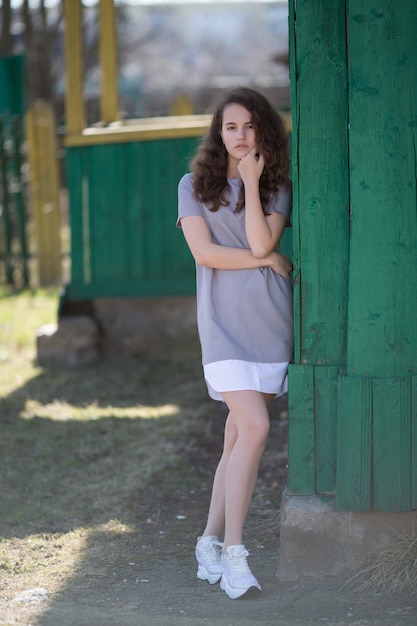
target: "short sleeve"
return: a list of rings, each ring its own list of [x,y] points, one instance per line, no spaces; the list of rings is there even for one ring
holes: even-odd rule
[[[290,218],[292,209],[292,189],[291,185],[287,187],[285,186],[280,186],[277,193],[273,196],[270,204],[268,207],[268,212],[276,212],[284,215],[288,220],[288,225],[291,226]]]
[[[180,220],[184,217],[191,216],[203,216],[203,215],[200,203],[195,198],[193,194],[194,191],[192,183],[192,174],[189,173],[183,176],[180,181],[178,187],[178,217],[176,223],[177,227],[181,228]]]

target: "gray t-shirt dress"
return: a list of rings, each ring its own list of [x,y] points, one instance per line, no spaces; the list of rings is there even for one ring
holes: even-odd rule
[[[202,363],[209,368],[222,361],[223,367],[221,376],[223,380],[225,361],[253,364],[272,364],[282,371],[282,365],[291,361],[293,353],[293,298],[291,281],[284,278],[269,268],[226,270],[213,269],[196,264],[197,298],[197,322],[202,351]],[[180,181],[178,188],[178,227],[182,218],[188,216],[203,216],[211,233],[213,242],[224,246],[249,249],[245,228],[245,210],[237,213],[235,209],[242,183],[241,179],[227,179],[230,187],[229,206],[221,206],[216,212],[210,211],[208,207],[193,197],[192,174],[186,174]],[[291,190],[281,188],[271,201],[267,211],[281,213],[289,219],[291,211]],[[234,388],[217,389],[215,395],[208,381],[209,394],[217,399],[222,399],[218,392],[222,391],[248,388],[246,379],[241,387],[233,382]],[[249,388],[270,393],[270,389],[263,389],[262,380]],[[282,381],[277,383],[277,394],[282,386]],[[277,380],[281,376],[277,370]],[[232,379],[240,375],[235,373]]]

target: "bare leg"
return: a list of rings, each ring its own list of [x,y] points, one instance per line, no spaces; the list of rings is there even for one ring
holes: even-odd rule
[[[268,408],[274,396],[254,391],[236,391],[223,394],[224,399],[230,410],[225,427],[224,450],[215,474],[207,524],[203,536],[212,535],[220,536],[225,529],[224,550],[230,545],[242,544],[243,527],[257,478],[260,460],[264,450],[269,430],[269,419]]]
[[[213,483],[212,493],[206,527],[204,531],[203,536],[215,535],[219,537],[223,534],[225,523],[225,487],[227,467],[230,455],[235,444],[237,436],[237,430],[230,412],[225,425],[223,452],[216,471]]]
[[[254,391],[225,392],[224,399],[234,417],[237,433],[237,438],[227,464],[225,498],[225,526],[224,551],[228,546],[242,544],[243,527],[253,493],[258,474],[260,460],[264,451],[270,427],[268,408],[273,397]]]

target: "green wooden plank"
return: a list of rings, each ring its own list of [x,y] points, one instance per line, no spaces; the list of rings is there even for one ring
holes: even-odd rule
[[[405,377],[400,379],[374,379],[373,386],[373,441],[374,509],[386,511],[409,511],[411,507],[411,464],[410,399],[410,379]]]
[[[176,146],[178,145],[178,141],[172,140],[165,140],[164,144],[161,143],[161,149],[163,152],[164,168],[164,184],[161,189],[160,198],[161,205],[164,218],[163,222],[162,235],[163,250],[161,258],[161,270],[165,276],[171,273],[175,274],[176,258],[177,249],[176,244],[180,241],[175,226],[177,211],[177,193],[179,178],[179,171]]]
[[[417,307],[417,289],[409,287],[417,284],[417,237],[416,186],[417,68],[417,3],[413,1],[382,0],[375,5],[359,0],[349,0],[350,104],[351,220],[351,246],[350,267],[348,371],[358,375],[393,376],[407,376],[416,371],[417,329],[415,314]]]
[[[194,138],[184,138],[184,140],[175,142],[174,146],[175,176],[175,190],[167,208],[169,216],[170,254],[170,266],[172,274],[178,279],[188,277],[195,278],[195,263],[180,229],[175,228],[177,218],[178,206],[178,184],[181,177],[189,171],[189,164],[197,148],[199,142]]]
[[[193,278],[195,274],[194,263],[181,232],[175,228],[177,213],[177,189],[180,178],[187,171],[189,159],[196,146],[196,141],[174,140],[151,141],[147,148],[147,160],[148,166],[146,192],[146,201],[150,206],[154,206],[153,215],[147,214],[148,234],[148,256],[150,263],[149,272],[152,277],[169,275],[173,277],[184,278],[184,273]]]
[[[175,227],[177,211],[177,188],[179,179],[185,171],[190,156],[196,145],[196,139],[180,138],[176,140],[163,140],[156,142],[137,142],[68,149],[68,176],[71,202],[72,238],[72,259],[73,269],[71,294],[87,297],[154,295],[157,284],[163,293],[191,294],[195,291],[195,264],[180,230]]]
[[[163,150],[161,150],[161,141],[146,142],[146,162],[147,166],[146,187],[146,227],[147,231],[146,252],[148,267],[147,271],[149,278],[154,279],[161,274],[161,270],[163,251],[163,240],[161,236],[161,219],[165,221],[163,202],[161,198],[161,188],[166,182],[166,170],[164,166],[164,161]]]
[[[5,116],[1,116],[0,121],[0,189],[2,206],[0,212],[0,218],[3,224],[4,239],[3,245],[4,249],[2,256],[4,256],[6,280],[8,284],[14,284],[14,278],[12,252],[13,244],[13,226],[10,205],[10,197],[8,181],[9,174],[8,169],[8,160],[4,148],[8,135],[8,125]]]
[[[24,139],[23,118],[19,116],[14,116],[11,121],[11,128],[13,147],[13,152],[11,158],[13,177],[18,183],[13,193],[15,208],[15,213],[17,222],[16,229],[16,234],[19,245],[19,251],[18,258],[22,273],[23,283],[25,287],[29,287],[29,271],[28,262],[29,258],[27,236],[27,223],[25,202],[24,183],[22,175],[23,169],[23,155],[22,148]]]
[[[7,113],[14,115],[18,115],[23,117],[27,108],[27,81],[26,77],[27,63],[25,54],[18,54],[9,56],[2,56],[0,59],[0,111],[2,114]]]
[[[372,418],[372,380],[368,378],[339,377],[338,410],[336,507],[338,510],[353,511],[369,511],[372,507],[371,498],[372,494],[371,483],[371,440]]]
[[[417,509],[417,377],[413,376],[411,379],[411,509]]]
[[[297,306],[301,307],[301,360],[308,363],[327,364],[341,364],[345,361],[349,224],[347,59],[346,61],[345,2],[322,1],[298,3],[296,9],[302,17],[296,16],[295,44],[296,98],[292,109],[296,111],[293,147],[297,164],[298,192],[297,200],[299,220],[295,224],[295,241],[299,235],[301,245],[299,260],[301,267],[300,302]]]
[[[336,462],[337,418],[338,380],[339,368],[335,366],[319,366],[314,368],[315,380],[315,409],[316,435],[315,439],[316,461],[316,490],[318,494],[334,493],[336,486]]]
[[[307,365],[289,365],[289,420],[288,435],[289,439],[288,460],[288,484],[290,494],[315,494],[315,434],[314,411],[314,367]]]
[[[90,174],[89,178],[91,246],[91,256],[93,280],[114,280],[123,278],[127,270],[126,219],[125,205],[127,194],[125,178],[125,162],[126,146],[115,144],[108,145],[92,146],[88,148],[90,160]]]
[[[144,155],[144,142],[130,142],[125,147],[125,173],[126,195],[125,205],[126,219],[127,270],[125,278],[133,280],[140,280],[144,278],[146,274],[146,225],[144,211],[146,200],[145,194],[146,162]]]
[[[96,281],[90,284],[72,281],[68,289],[68,297],[70,300],[118,297],[122,298],[127,297],[158,296],[172,295],[179,296],[187,296],[195,294],[195,281],[184,281],[168,279],[152,280],[147,278],[130,281],[125,280],[109,281]]]

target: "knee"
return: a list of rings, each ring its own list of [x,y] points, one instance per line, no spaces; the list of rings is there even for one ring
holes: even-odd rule
[[[254,415],[249,421],[247,425],[246,431],[246,435],[249,440],[254,447],[264,447],[266,443],[269,433],[270,429],[270,425],[269,418],[263,416],[258,416]]]
[[[238,431],[236,426],[233,421],[229,418],[226,423],[224,437],[224,446],[223,450],[226,455],[230,453],[234,446],[236,442]]]

